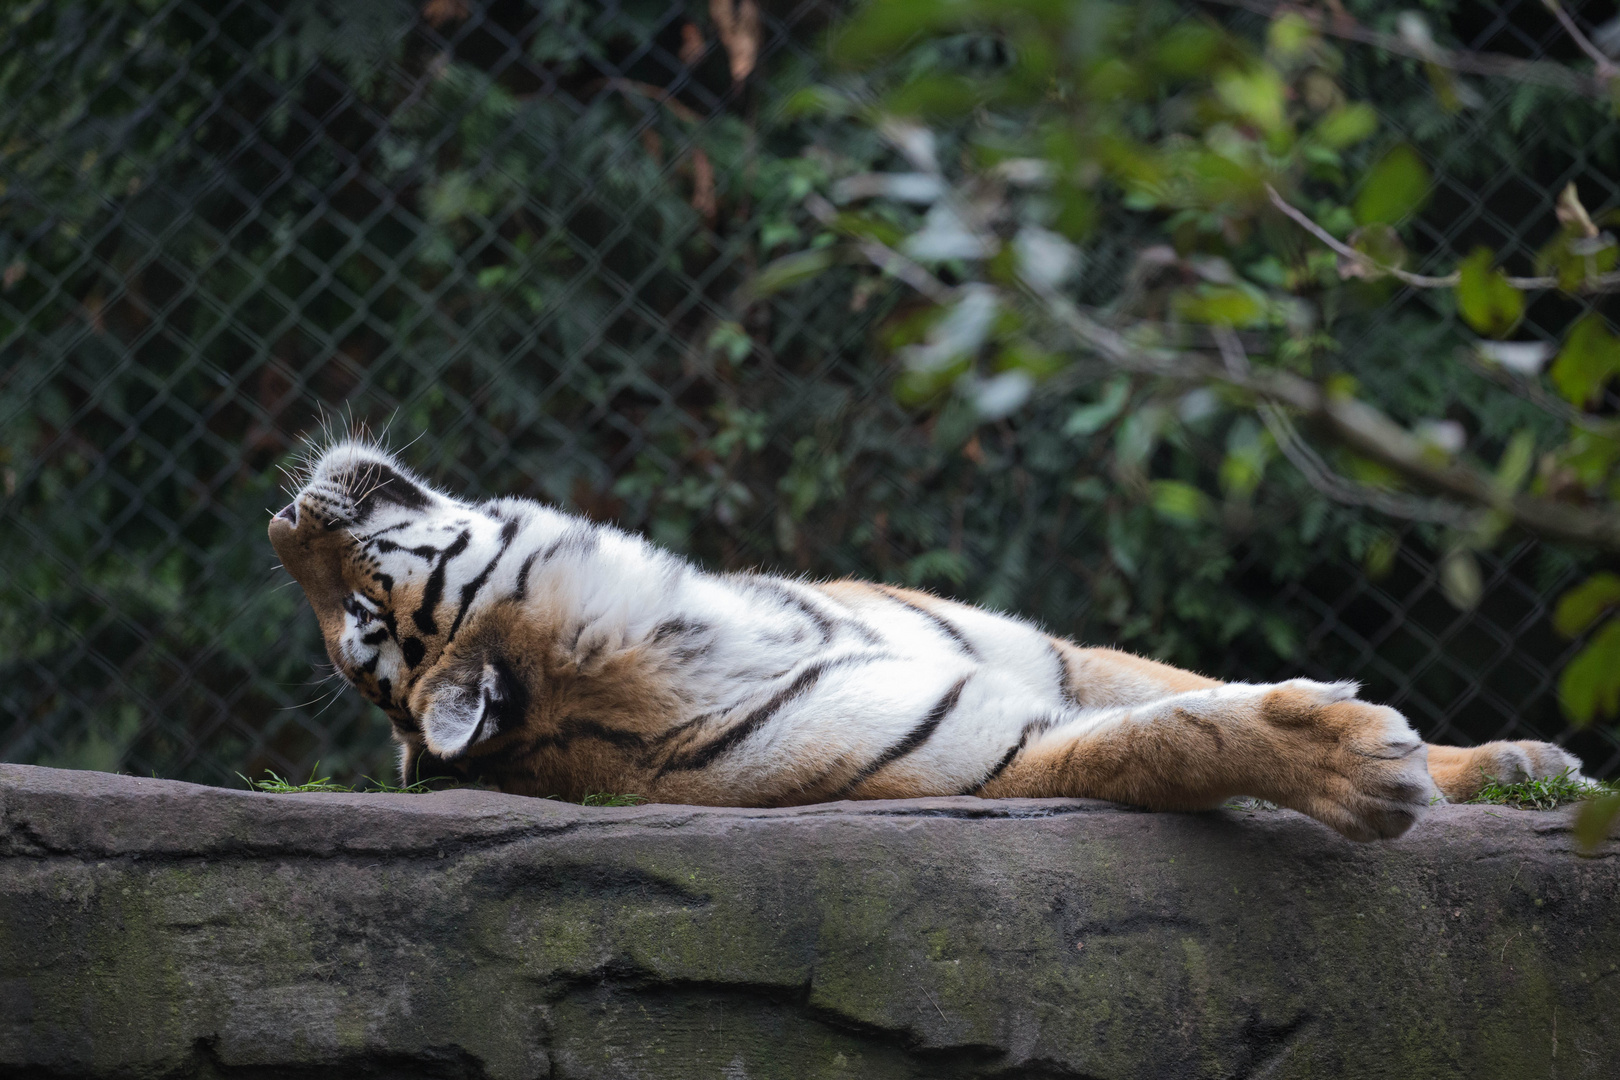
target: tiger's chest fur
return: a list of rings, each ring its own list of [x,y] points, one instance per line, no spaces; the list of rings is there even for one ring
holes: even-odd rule
[[[1022,621],[902,589],[850,581],[811,583],[766,575],[708,573],[631,535],[519,498],[472,505],[437,492],[376,450],[349,442],[326,452],[294,502],[272,524],[272,540],[316,608],[332,660],[349,680],[389,715],[401,747],[404,780],[445,772],[480,779],[512,792],[578,798],[591,791],[633,792],[657,801],[771,806],[847,797],[976,792],[993,779],[1032,734],[1075,719],[1088,703],[1078,689],[1086,653]]]

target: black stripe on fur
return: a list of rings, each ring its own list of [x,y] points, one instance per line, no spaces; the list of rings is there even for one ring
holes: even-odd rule
[[[501,529],[501,543],[497,552],[477,575],[462,587],[460,595],[460,605],[447,636],[446,645],[453,641],[475,596],[489,578],[495,567],[507,551],[517,532],[518,524],[514,521],[508,521]]]
[[[1056,662],[1058,670],[1058,687],[1061,698],[1067,704],[1075,708],[1083,707],[1073,688],[1073,675],[1068,655],[1061,645],[1054,641],[1049,641],[1049,648]]]
[[[890,659],[882,654],[856,654],[810,664],[788,686],[778,691],[765,703],[710,741],[682,755],[672,757],[658,770],[660,776],[673,771],[695,771],[708,766],[774,718],[787,704],[809,692],[828,671],[858,663]]]
[[[912,730],[903,738],[861,769],[833,798],[843,798],[862,783],[893,762],[916,751],[928,740],[957,705],[970,676],[958,680]]]
[[[1032,734],[1043,732],[1055,725],[1055,718],[1048,716],[1044,716],[1025,724],[1017,743],[1013,745],[987,775],[975,784],[963,789],[959,794],[970,795],[981,790],[1008,768],[1026,746]]]
[[[895,602],[921,615],[933,624],[959,647],[968,656],[978,660],[979,655],[977,650],[961,630],[942,616],[896,594],[886,587],[878,586],[878,590]]]
[[[836,633],[837,625],[830,616],[797,592],[787,583],[762,576],[748,575],[739,575],[740,580],[753,590],[768,594],[779,599],[784,605],[801,613],[815,626],[823,644],[830,642]]]
[[[424,588],[420,605],[413,614],[413,619],[418,629],[425,634],[436,635],[438,631],[434,611],[443,593],[447,563],[470,546],[471,532],[464,530],[457,537],[441,554]]]

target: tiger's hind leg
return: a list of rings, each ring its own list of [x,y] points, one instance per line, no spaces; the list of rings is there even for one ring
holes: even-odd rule
[[[1031,738],[978,793],[986,797],[1041,796],[1097,797],[1167,810],[1211,808],[1236,795],[1255,796],[1304,812],[1355,840],[1395,837],[1406,831],[1438,795],[1426,765],[1427,748],[1398,711],[1355,699],[1355,683],[1327,684],[1299,679],[1272,685],[1229,684],[1179,693],[1141,704],[1090,711]]]
[[[1431,776],[1449,801],[1460,802],[1472,799],[1491,779],[1506,784],[1567,774],[1576,783],[1585,779],[1580,772],[1581,761],[1552,743],[1525,740],[1492,742],[1469,748],[1433,745],[1429,746],[1428,763]]]

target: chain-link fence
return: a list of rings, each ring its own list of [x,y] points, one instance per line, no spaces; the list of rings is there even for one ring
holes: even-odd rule
[[[818,44],[838,5],[742,2],[353,0],[348,4],[89,0],[11,7],[0,60],[0,758],[229,782],[237,771],[385,776],[391,759],[382,715],[330,679],[312,617],[275,563],[264,534],[287,465],[310,435],[364,421],[452,491],[533,495],[642,532],[709,565],[902,580],[1035,616],[1057,632],[1152,653],[1231,677],[1355,677],[1440,742],[1561,735],[1554,680],[1571,647],[1548,628],[1548,604],[1578,571],[1573,556],[1525,543],[1486,556],[1483,601],[1464,613],[1443,599],[1433,552],[1415,530],[1381,562],[1344,538],[1385,528],[1319,502],[1299,503],[1236,542],[1158,529],[1144,510],[1148,555],[1129,556],[1090,481],[1086,445],[1064,434],[1062,394],[960,440],[942,437],[939,418],[896,404],[884,334],[909,301],[839,272],[752,304],[738,290],[762,264],[808,236],[803,197],[830,174],[883,153],[869,130],[782,109],[795,91],[824,76]],[[1493,142],[1523,128],[1524,100],[1507,93],[1478,103],[1453,132],[1413,132],[1423,147],[1457,144],[1456,160],[1434,156],[1442,196],[1421,223],[1433,258],[1449,266],[1485,230],[1499,249],[1539,244],[1563,179],[1590,176],[1583,146],[1546,132],[1532,170],[1521,152],[1492,164]],[[1459,8],[1451,28],[1469,45],[1539,56],[1557,41],[1551,20],[1526,4]],[[1613,739],[1598,731],[1570,744],[1605,775],[1620,765]],[[1441,385],[1442,411],[1466,421],[1479,395]],[[1402,363],[1422,363],[1422,341],[1400,328]],[[1589,206],[1620,202],[1610,186],[1587,190]],[[1383,357],[1390,341],[1346,344]]]

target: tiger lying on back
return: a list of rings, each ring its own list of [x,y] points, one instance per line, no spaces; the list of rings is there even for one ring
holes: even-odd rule
[[[469,504],[436,492],[379,449],[348,441],[325,452],[296,498],[269,523],[270,542],[312,602],[333,664],[391,718],[405,781],[446,774],[488,782],[507,792],[578,799],[593,791],[635,792],[656,802],[761,806],[940,795],[1097,797],[1163,809],[1208,809],[1237,794],[1258,797],[1305,812],[1355,840],[1393,837],[1408,829],[1439,792],[1452,799],[1469,798],[1487,775],[1511,780],[1555,774],[1580,763],[1551,743],[1498,742],[1471,749],[1425,746],[1398,711],[1357,700],[1355,683],[1228,684],[1108,648],[1083,648],[1016,619],[906,589],[849,580],[813,583],[762,574],[710,574],[631,535],[519,498]]]

